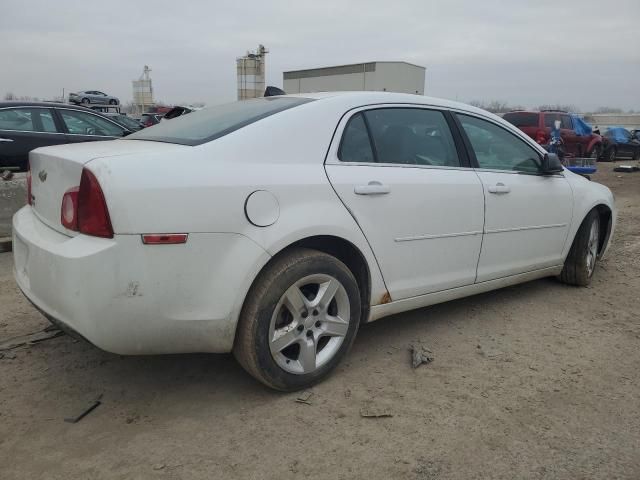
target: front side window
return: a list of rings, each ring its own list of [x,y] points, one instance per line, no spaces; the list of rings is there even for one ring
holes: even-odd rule
[[[4,109],[0,110],[0,130],[28,131],[29,132],[56,133],[57,132],[50,109],[28,108],[17,108],[15,109]]]
[[[480,168],[484,169],[512,171],[530,173],[538,173],[540,166],[540,157],[538,152],[522,140],[506,130],[490,122],[478,118],[465,115],[457,114],[464,130],[470,142]]]
[[[107,136],[122,136],[125,131],[123,128],[114,123],[96,115],[79,111],[67,110],[59,110],[69,134]]]
[[[454,167],[460,167],[460,162],[451,133],[443,113],[439,111],[416,108],[382,108],[363,112],[368,124],[375,149],[376,159],[379,163],[409,164]]]

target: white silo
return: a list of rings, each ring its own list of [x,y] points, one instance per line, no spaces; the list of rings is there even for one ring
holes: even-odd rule
[[[238,95],[238,100],[262,97],[265,89],[265,58],[268,51],[263,45],[259,45],[255,52],[248,52],[245,56],[237,58],[236,65],[237,63]]]

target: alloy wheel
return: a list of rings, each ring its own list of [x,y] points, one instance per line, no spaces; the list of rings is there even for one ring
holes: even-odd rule
[[[591,226],[587,248],[587,256],[586,261],[587,271],[589,278],[593,273],[595,267],[597,256],[598,247],[599,239],[599,221],[594,221]]]
[[[269,330],[269,346],[272,357],[281,369],[294,374],[306,374],[314,372],[332,359],[340,349],[349,329],[350,313],[349,297],[344,286],[335,278],[326,274],[315,274],[300,279],[287,289],[278,302],[271,318]]]

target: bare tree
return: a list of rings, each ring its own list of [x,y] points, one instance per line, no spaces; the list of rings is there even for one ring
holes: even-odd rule
[[[576,106],[569,104],[546,104],[538,106],[538,109],[542,111],[543,110],[553,110],[570,112],[579,113],[580,111]]]
[[[506,112],[510,110],[522,109],[522,107],[516,106],[511,106],[506,102],[498,100],[493,100],[489,102],[478,100],[473,100],[468,103],[471,105],[488,111],[492,113],[502,113]]]
[[[602,114],[606,113],[619,114],[624,113],[622,109],[621,108],[609,107],[604,106],[596,109],[595,113]]]
[[[15,100],[16,98],[15,94],[14,94],[11,92],[7,92],[6,94],[5,92],[4,100],[8,101]]]

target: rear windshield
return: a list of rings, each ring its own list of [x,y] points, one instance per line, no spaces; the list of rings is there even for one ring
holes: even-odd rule
[[[129,135],[126,139],[155,141],[188,145],[199,145],[221,137],[250,124],[277,113],[312,101],[312,99],[304,98],[280,97],[267,97],[235,102],[207,108],[169,120],[164,121],[154,126]]]
[[[525,113],[519,112],[517,113],[508,113],[503,116],[504,119],[517,127],[538,127],[538,113]]]

